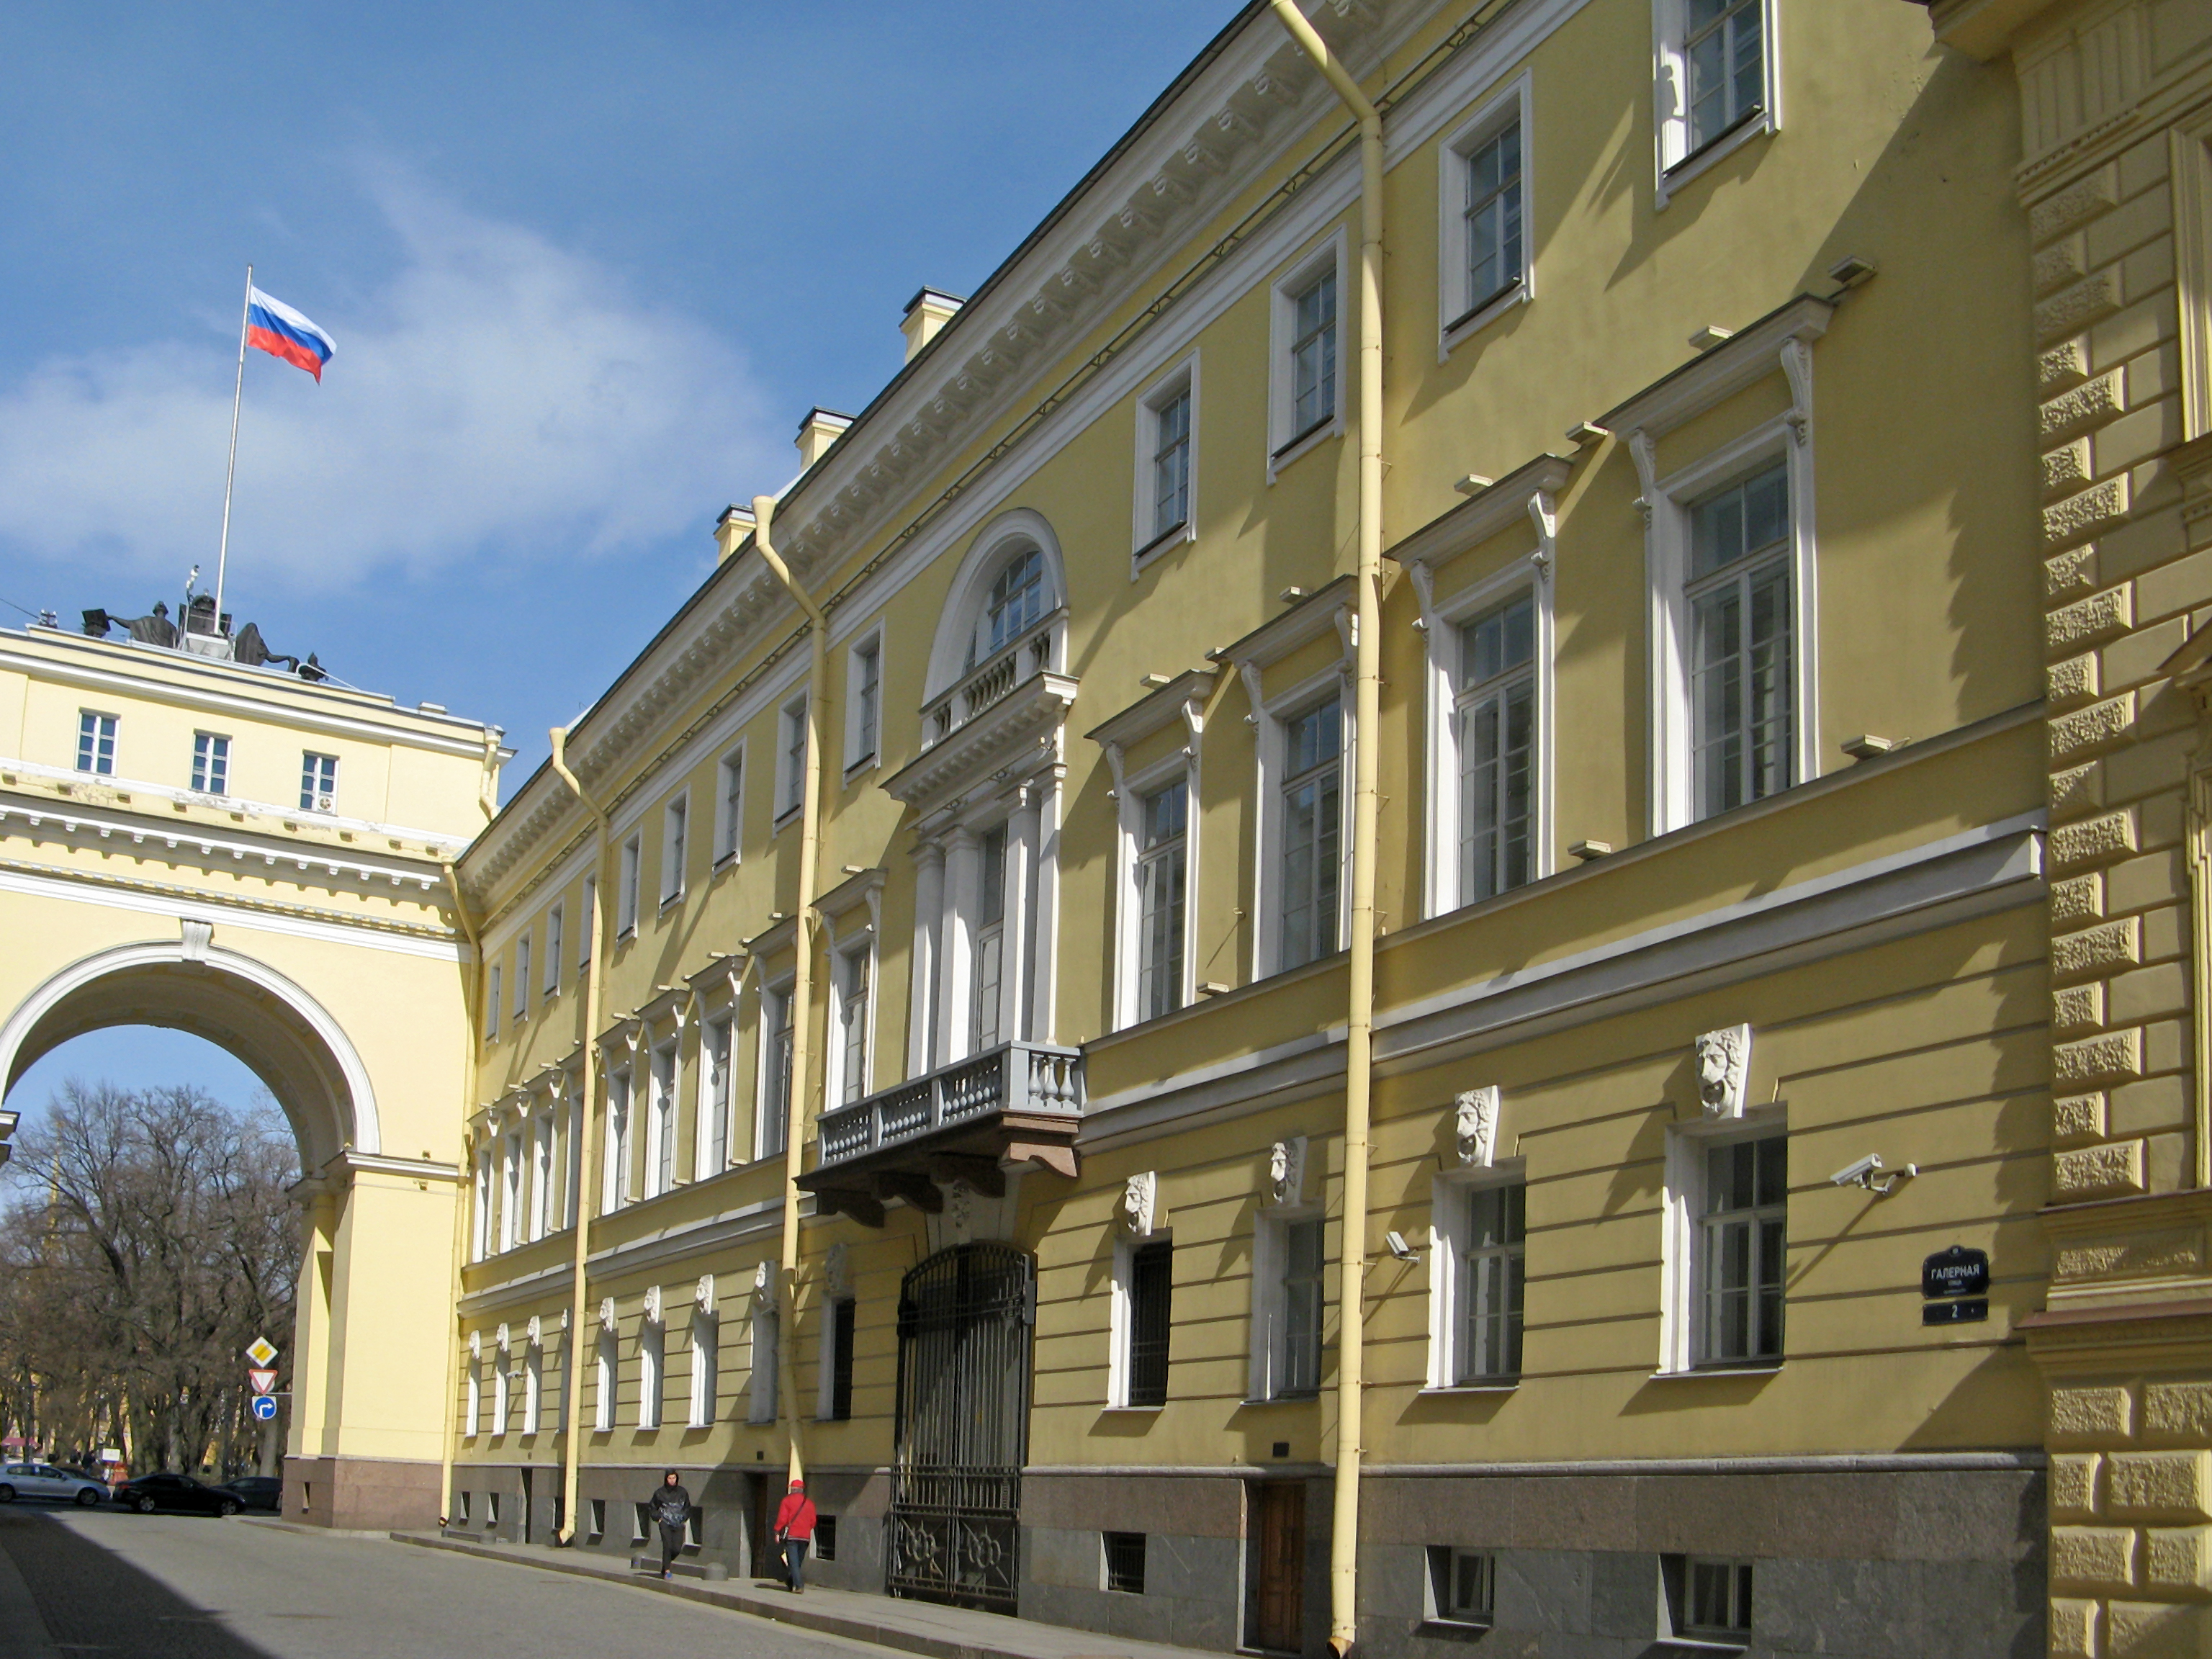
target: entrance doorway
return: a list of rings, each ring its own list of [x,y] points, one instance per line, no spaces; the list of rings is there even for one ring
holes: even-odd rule
[[[1305,1487],[1302,1483],[1273,1482],[1256,1486],[1252,1531],[1256,1553],[1250,1639],[1251,1646],[1278,1653],[1300,1653],[1304,1644],[1305,1524]]]
[[[520,1470],[521,1506],[520,1541],[526,1545],[535,1541],[534,1469],[526,1464]]]
[[[1015,1611],[1018,1576],[1018,1501],[1028,1422],[1033,1297],[1030,1258],[1007,1245],[986,1243],[954,1246],[919,1264],[903,1279],[898,1311],[899,1367],[887,1585],[894,1595],[1009,1613]]]
[[[750,1571],[757,1580],[781,1576],[773,1537],[773,1521],[775,1500],[771,1492],[769,1475],[749,1472],[745,1476],[745,1515]]]

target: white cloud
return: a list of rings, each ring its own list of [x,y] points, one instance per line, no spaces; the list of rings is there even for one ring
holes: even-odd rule
[[[296,585],[356,581],[381,569],[421,576],[471,556],[516,561],[609,554],[690,532],[702,542],[722,503],[791,470],[741,354],[693,319],[642,301],[611,271],[522,228],[484,220],[405,184],[373,188],[404,256],[390,279],[356,306],[333,303],[263,273],[260,283],[331,331],[338,350],[320,386],[272,357],[250,352],[231,544],[233,573]],[[50,359],[0,394],[0,537],[33,559],[74,558],[108,574],[147,573],[171,583],[195,560],[213,571],[235,348],[200,342]]]

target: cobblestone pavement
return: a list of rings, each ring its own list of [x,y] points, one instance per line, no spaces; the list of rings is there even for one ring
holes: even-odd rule
[[[799,1634],[756,1619],[611,1583],[582,1580],[368,1538],[309,1535],[244,1521],[54,1509],[22,1504],[0,1508],[0,1659],[476,1659],[512,1652],[544,1659],[684,1652],[763,1659],[883,1659],[883,1650],[834,1637]]]

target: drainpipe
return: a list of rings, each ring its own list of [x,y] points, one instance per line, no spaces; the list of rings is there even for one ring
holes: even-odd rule
[[[584,1092],[580,1116],[583,1142],[576,1159],[571,1305],[564,1362],[564,1455],[562,1525],[555,1540],[559,1547],[572,1545],[577,1527],[581,1425],[582,1369],[580,1361],[586,1304],[586,1265],[592,1175],[599,1162],[600,1061],[598,1036],[600,1022],[603,965],[611,946],[605,932],[611,828],[606,811],[586,792],[565,761],[567,727],[551,728],[551,767],[595,820],[599,839],[589,926],[593,944],[586,976]]]
[[[459,1200],[455,1206],[451,1255],[452,1304],[455,1316],[448,1322],[447,1388],[442,1449],[440,1498],[441,1526],[447,1517],[443,1511],[450,1496],[458,1431],[452,1405],[458,1393],[459,1352],[459,1312],[471,1176],[465,1133]],[[470,911],[452,853],[441,848],[438,855],[445,880],[453,895],[456,916],[470,949],[474,970],[465,1004],[464,1040],[464,1127],[474,1103],[485,972],[480,934]],[[500,732],[488,726],[483,732],[483,754],[477,804],[488,823],[496,815],[495,778]]]
[[[815,1079],[811,1012],[817,915],[823,725],[828,696],[828,618],[808,590],[797,580],[770,541],[775,499],[763,495],[753,499],[755,548],[807,617],[811,632],[810,673],[802,792],[792,1016],[793,1054],[787,1128],[786,1170],[778,1314],[778,1406],[787,1424],[788,1479],[803,1479],[805,1471],[795,1384],[795,1291],[799,1260],[799,1202],[807,1100]]]
[[[1356,1641],[1358,1525],[1364,1395],[1364,1279],[1366,1258],[1375,951],[1382,539],[1382,349],[1381,297],[1384,154],[1381,114],[1291,0],[1270,0],[1277,16],[1358,121],[1362,170],[1361,249],[1358,330],[1358,385],[1356,425],[1358,460],[1355,656],[1354,779],[1342,1222],[1341,1225],[1337,1452],[1331,1540],[1331,1648],[1342,1659]]]

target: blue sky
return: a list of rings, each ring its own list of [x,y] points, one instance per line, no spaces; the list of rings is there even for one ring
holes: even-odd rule
[[[811,405],[860,410],[900,364],[899,312],[921,285],[970,292],[1238,8],[1236,0],[957,0],[952,4],[580,3],[311,6],[13,0],[0,70],[0,601],[74,614],[93,605],[133,615],[215,562],[242,272],[331,331],[339,349],[322,383],[259,353],[248,359],[227,606],[287,653],[311,650],[349,683],[502,724],[518,750],[510,787],[544,754],[544,732],[592,699],[710,567],[719,509],[789,479],[796,423]],[[178,1077],[193,1039],[108,1036],[58,1049],[25,1084],[114,1069]],[[209,1083],[245,1086],[210,1054]]]

